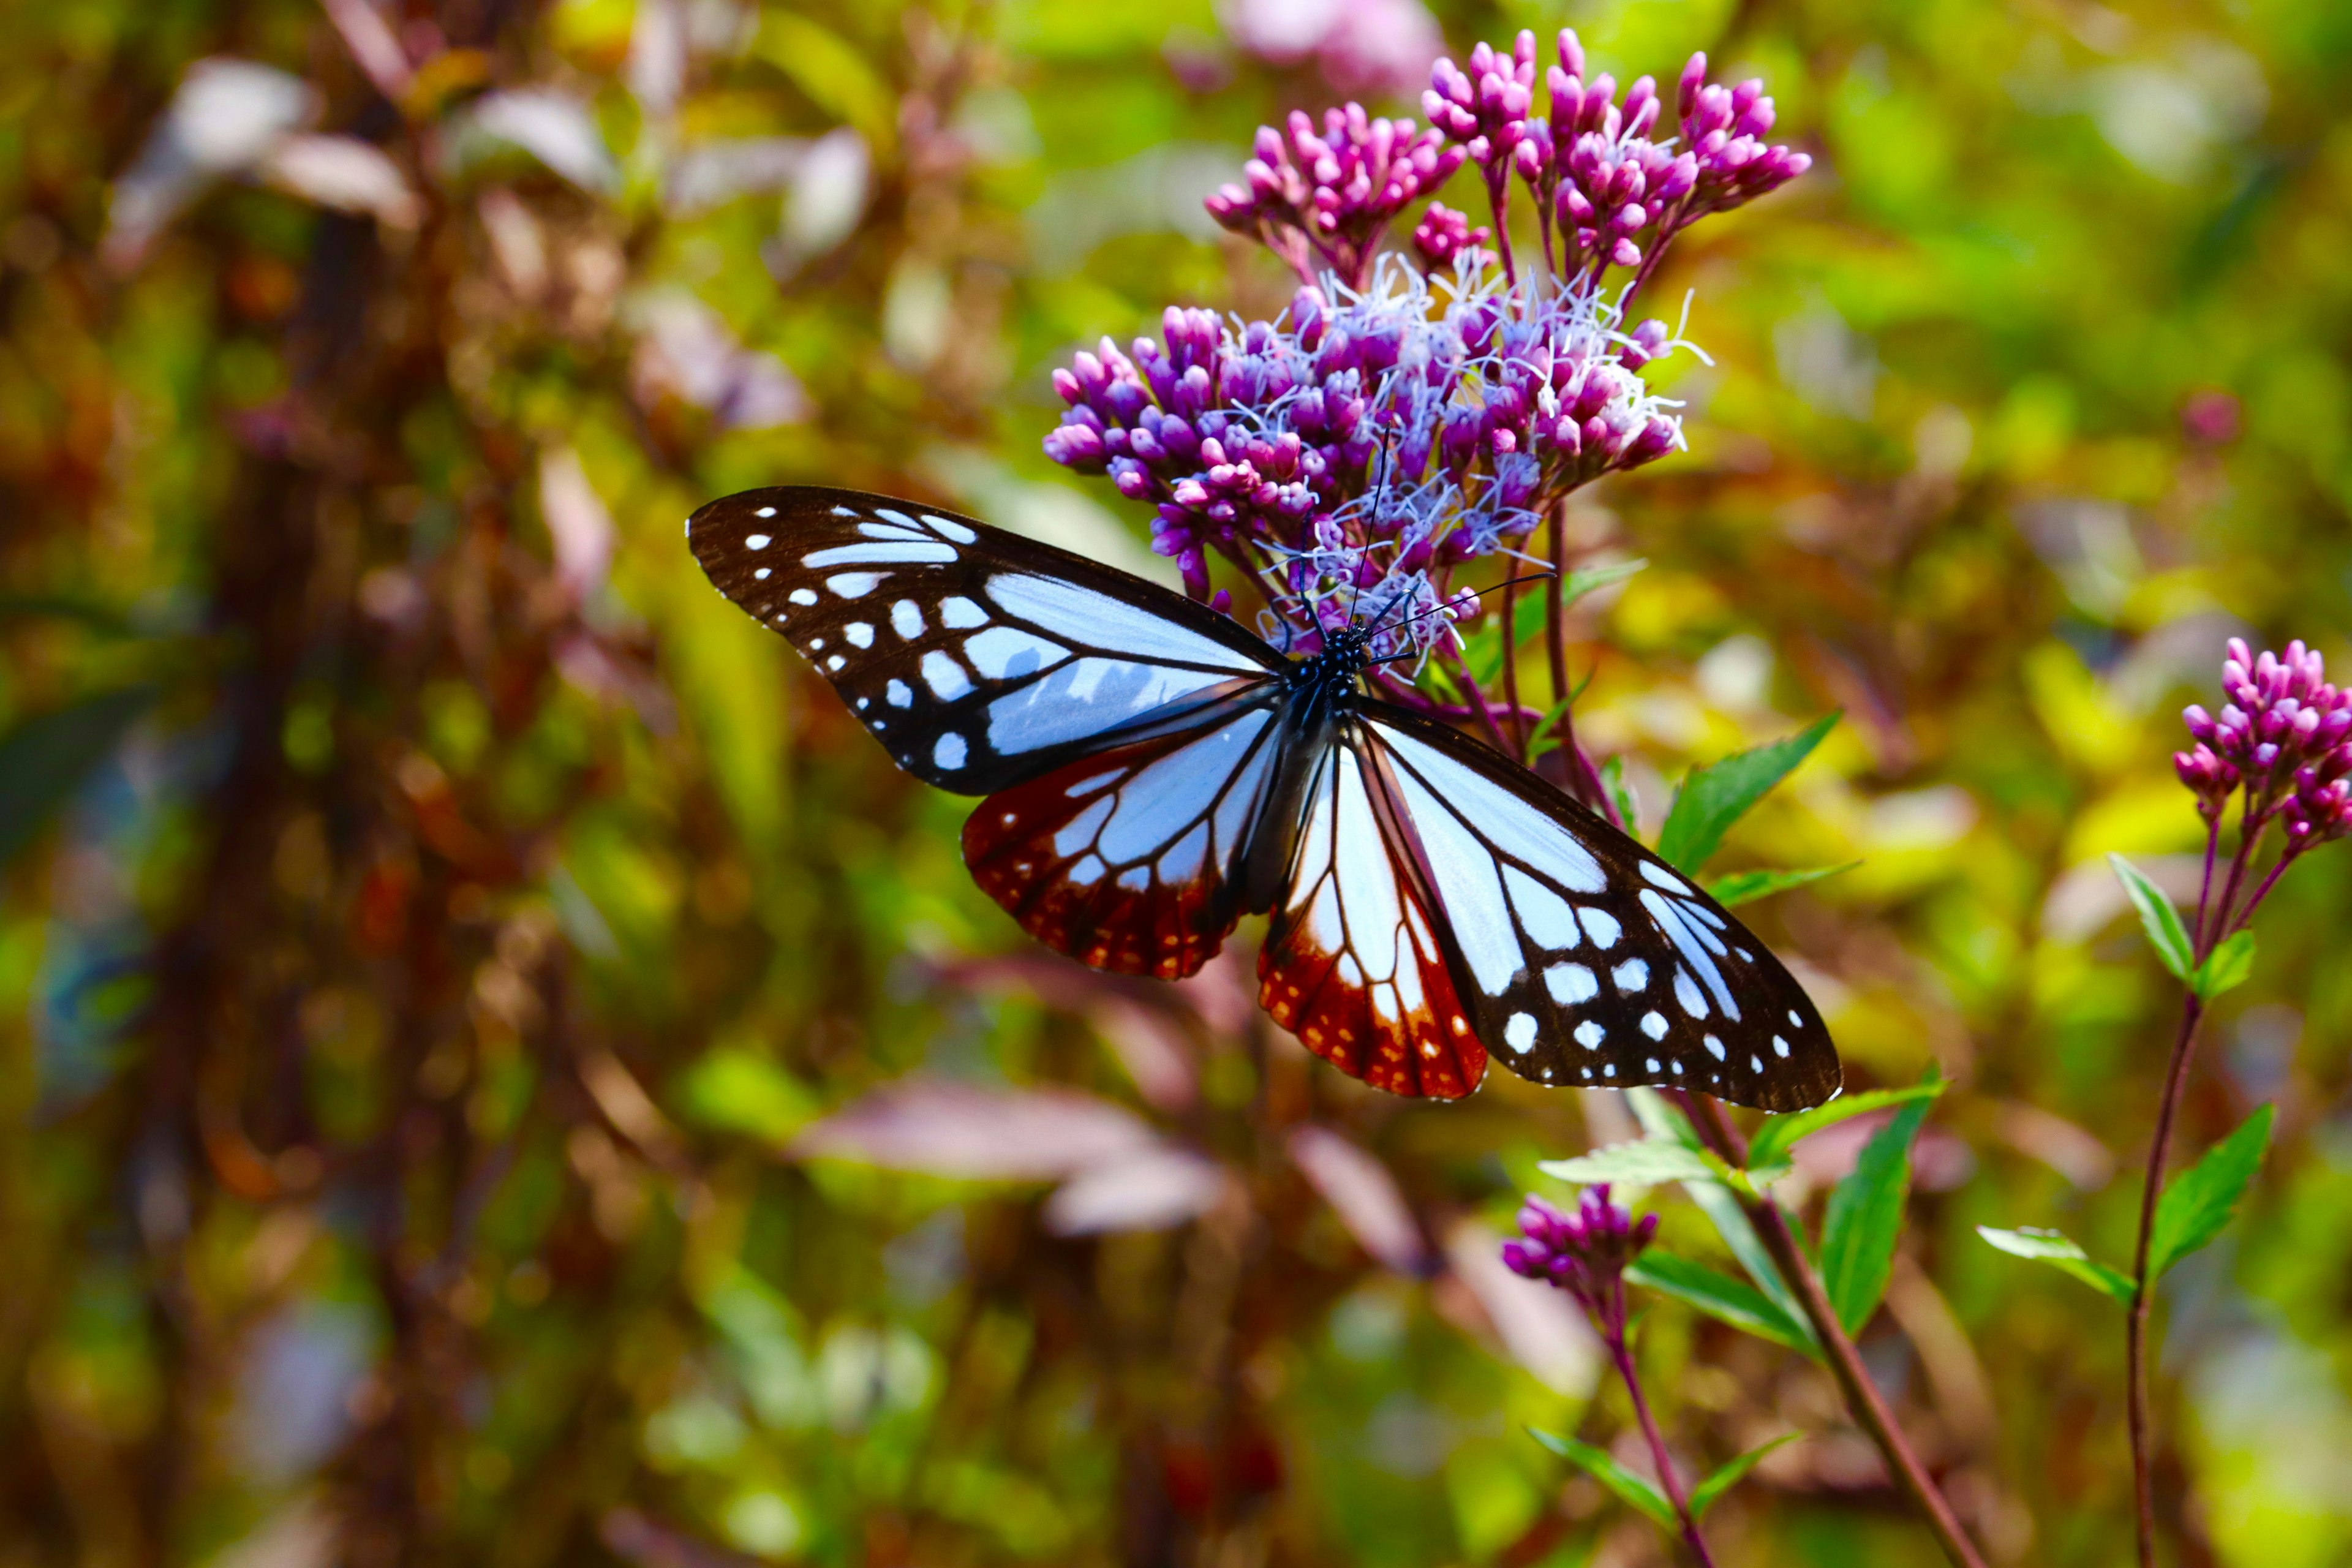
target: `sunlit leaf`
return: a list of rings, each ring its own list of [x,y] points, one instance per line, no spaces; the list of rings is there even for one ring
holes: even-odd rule
[[[1640,1258],[1626,1270],[1626,1280],[1681,1301],[1715,1319],[1783,1346],[1812,1355],[1817,1351],[1809,1323],[1753,1287],[1696,1262],[1652,1249]]]
[[[2136,1290],[2129,1275],[2091,1258],[2079,1245],[2057,1231],[2027,1227],[2011,1230],[1979,1226],[1977,1232],[1989,1244],[2013,1256],[2046,1262],[2108,1296],[2119,1304],[2128,1305]]]
[[[2179,914],[2168,897],[2124,857],[2111,853],[2107,858],[2139,915],[2148,939],[2165,967],[2177,978],[2189,982],[2195,966],[2192,944]]]
[[[1790,1432],[1770,1439],[1728,1461],[1701,1481],[1689,1494],[1689,1508],[1694,1518],[1701,1517],[1733,1486],[1771,1453],[1802,1436],[1801,1433]]]
[[[1601,766],[1601,773],[1603,784],[1628,835],[1639,839],[1641,836],[1639,805],[1638,799],[1626,775],[1623,757],[1612,755]]]
[[[2242,930],[2218,944],[2198,967],[2190,983],[2200,998],[2209,1001],[2243,984],[2252,974],[2256,957],[2255,938],[2252,930]]]
[[[1732,873],[1707,882],[1707,892],[1727,909],[1824,879],[1861,865],[1857,859],[1832,866],[1790,870],[1754,870]]]
[[[1723,1180],[1723,1166],[1706,1152],[1674,1141],[1654,1138],[1614,1144],[1572,1159],[1540,1163],[1538,1168],[1545,1174],[1580,1184],[1608,1183],[1647,1186],[1674,1182],[1714,1182]]]
[[[1935,1079],[1917,1085],[1844,1095],[1825,1104],[1803,1111],[1767,1118],[1750,1141],[1748,1158],[1752,1170],[1782,1163],[1796,1142],[1812,1133],[1852,1118],[1891,1106],[1939,1096],[1948,1086],[1945,1080]]]
[[[2262,1159],[2274,1115],[2273,1106],[2263,1104],[2221,1142],[2167,1186],[2158,1202],[2150,1237],[2149,1279],[2159,1279],[2179,1261],[2209,1245],[2226,1226]]]
[[[1841,716],[1832,711],[1794,735],[1693,770],[1678,789],[1659,837],[1659,856],[1685,872],[1696,872],[1715,851],[1727,830],[1811,752]]]
[[[1627,1468],[1604,1450],[1573,1438],[1530,1427],[1530,1433],[1540,1444],[1591,1475],[1622,1500],[1666,1531],[1675,1531],[1679,1527],[1671,1502],[1655,1484]]]
[[[1802,1321],[1803,1310],[1752,1226],[1738,1194],[1726,1186],[1711,1181],[1686,1184],[1684,1191],[1711,1221],[1723,1241],[1759,1291],[1790,1321]],[[1674,1139],[1696,1150],[1700,1147],[1696,1133],[1685,1115],[1654,1089],[1642,1088],[1626,1091],[1625,1100],[1642,1126],[1654,1138]]]
[[[1832,1191],[1823,1223],[1821,1248],[1821,1274],[1833,1309],[1849,1333],[1858,1334],[1876,1310],[1886,1287],[1909,1189],[1911,1144],[1930,1107],[1924,1096],[1902,1107],[1866,1143],[1853,1168]]]

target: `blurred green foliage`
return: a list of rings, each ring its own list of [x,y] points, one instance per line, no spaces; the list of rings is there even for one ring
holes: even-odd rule
[[[1045,462],[1051,371],[1075,346],[1152,330],[1166,302],[1274,311],[1289,285],[1199,211],[1263,121],[1340,96],[1310,68],[1249,58],[1213,5],[441,0],[92,0],[16,10],[0,95],[0,1563],[1623,1563],[1660,1560],[1649,1525],[1523,1435],[1535,1423],[1643,1464],[1579,1328],[1496,1275],[1492,1241],[1538,1163],[1636,1132],[1622,1103],[1497,1078],[1461,1106],[1402,1105],[1339,1079],[1254,1016],[1244,960],[1172,990],[1099,983],[1034,952],[962,874],[956,803],[898,776],[809,670],[708,592],[677,531],[694,504],[751,484],[818,480],[935,498],[1150,574],[1139,519]],[[1906,1237],[1864,1352],[1996,1561],[2113,1563],[2128,1529],[2118,1330],[2108,1302],[1982,1245],[1976,1226],[2046,1226],[2124,1258],[2174,992],[2105,863],[2121,852],[2178,894],[2201,836],[2166,759],[2232,629],[2352,657],[2352,11],[2332,0],[2173,5],[1977,0],[1517,1],[1439,8],[1450,47],[1570,23],[1621,79],[1706,48],[1724,79],[1763,74],[1813,174],[1684,243],[1660,282],[1713,361],[1672,360],[1692,450],[1579,500],[1570,525],[1592,559],[1651,564],[1577,607],[1580,736],[1613,757],[1654,829],[1683,774],[1842,708],[1848,719],[1726,839],[1717,873],[1859,864],[1748,910],[1822,1002],[1857,1087],[1953,1079],[1918,1135]],[[2332,960],[2352,896],[2339,849],[2284,882],[2252,980],[2220,999],[2182,1130],[2192,1153],[2275,1101],[2274,1144],[2231,1231],[2169,1278],[2159,1489],[2180,1560],[2301,1568],[2352,1554],[2352,970]],[[1671,1436],[1699,1473],[1798,1428],[1708,1519],[1725,1561],[1841,1565],[1931,1560],[1820,1370],[1655,1297],[1639,1346]],[[1015,1114],[1128,1141],[1207,1195],[1155,1229],[1135,1170],[998,1146],[954,1177],[793,1149],[809,1127],[901,1078],[988,1095],[925,1131],[981,1139]],[[1816,1213],[1866,1141],[1800,1148],[1792,1187]],[[1664,1250],[1732,1266],[1703,1215],[1661,1191]],[[227,58],[283,73],[204,100],[190,67]],[[1364,1157],[1311,1158],[1310,1125]]]

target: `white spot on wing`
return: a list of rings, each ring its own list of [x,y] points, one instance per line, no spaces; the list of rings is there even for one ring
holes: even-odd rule
[[[1554,1001],[1563,1005],[1573,1006],[1588,1001],[1598,995],[1598,981],[1591,970],[1584,965],[1571,963],[1550,965],[1544,973],[1546,986]]]
[[[860,598],[872,592],[887,574],[872,573],[845,573],[833,575],[825,580],[826,585],[833,593],[845,598]]]
[[[818,602],[818,596],[814,590],[804,587],[793,590],[789,596],[792,603],[803,606],[814,605]]]
[[[762,533],[754,533],[747,536],[744,542],[746,548],[755,552],[763,551],[768,548],[772,542],[772,536]]]
[[[870,624],[862,622],[850,622],[844,626],[844,635],[853,646],[861,649],[870,647],[874,639],[874,628]]]
[[[1719,1062],[1727,1059],[1726,1048],[1718,1037],[1709,1033],[1703,1037],[1703,1044]]]
[[[959,543],[969,544],[976,541],[977,535],[973,530],[959,522],[927,512],[921,520],[945,537]]]
[[[963,735],[950,731],[940,736],[934,747],[933,759],[935,765],[943,770],[952,770],[961,768],[967,760],[968,749]]]
[[[1053,843],[1056,854],[1067,856],[1092,843],[1103,822],[1108,819],[1115,803],[1115,797],[1105,795],[1067,822],[1055,835]]]
[[[924,655],[920,667],[921,676],[935,696],[945,702],[959,699],[972,689],[971,679],[961,667],[944,651],[934,649]]]
[[[991,617],[985,608],[968,597],[958,595],[946,598],[939,605],[942,624],[950,630],[971,629],[987,624]]]
[[[773,517],[776,513],[777,509],[772,506],[759,508],[754,515],[763,519]]]
[[[1686,882],[1660,865],[1645,860],[1640,863],[1640,873],[1643,879],[1654,886],[1678,894],[1687,894],[1691,889]]]
[[[803,558],[803,564],[814,571],[838,565],[872,564],[910,565],[950,563],[958,559],[958,552],[950,545],[923,542],[881,542],[829,547],[812,552]]]
[[[1590,906],[1582,906],[1578,909],[1580,921],[1597,947],[1606,951],[1614,946],[1622,932],[1620,922],[1604,910]]]
[[[1264,672],[1258,661],[1150,612],[1093,590],[1058,579],[1002,572],[988,578],[987,593],[1003,609],[1053,633],[1136,658],[1171,659],[1254,674]]]
[[[1663,1040],[1669,1027],[1666,1018],[1660,1013],[1654,1010],[1644,1014],[1640,1026],[1643,1033],[1653,1040]]]
[[[1693,1018],[1704,1018],[1709,1012],[1706,997],[1686,968],[1676,967],[1674,984],[1675,996],[1685,1013]]]
[[[1513,1014],[1507,1023],[1504,1031],[1504,1042],[1516,1052],[1524,1053],[1532,1047],[1538,1033],[1537,1020],[1530,1015],[1523,1012]]]
[[[994,626],[976,634],[964,643],[964,656],[980,674],[994,680],[1018,679],[1050,667],[1069,657],[1069,650],[1024,629],[1009,626]]]
[[[1606,1029],[1599,1022],[1588,1019],[1578,1026],[1573,1037],[1579,1044],[1589,1049],[1597,1049],[1605,1038]]]
[[[753,572],[754,581],[765,581],[772,574],[772,569],[765,567],[760,567]]]
[[[886,700],[893,707],[903,709],[910,708],[912,698],[911,689],[903,680],[894,678],[887,682],[886,689]]]
[[[1540,947],[1556,952],[1573,948],[1580,942],[1573,909],[1558,895],[1515,867],[1506,866],[1503,869],[1504,882],[1522,929]]]
[[[920,606],[910,599],[899,599],[891,605],[890,617],[893,629],[901,639],[911,640],[922,635],[926,627]]]
[[[1620,992],[1630,994],[1643,991],[1647,986],[1649,975],[1647,963],[1642,958],[1628,959],[1612,971],[1611,980]]]

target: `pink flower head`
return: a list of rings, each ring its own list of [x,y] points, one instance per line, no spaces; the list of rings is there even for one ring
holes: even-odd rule
[[[1501,1251],[1506,1265],[1523,1277],[1546,1281],[1570,1292],[1590,1315],[1605,1324],[1612,1321],[1622,1327],[1623,1312],[1622,1273],[1654,1237],[1659,1218],[1652,1214],[1637,1221],[1611,1200],[1608,1183],[1585,1188],[1575,1214],[1565,1214],[1538,1197],[1529,1196],[1517,1216],[1523,1238],[1504,1242]]]

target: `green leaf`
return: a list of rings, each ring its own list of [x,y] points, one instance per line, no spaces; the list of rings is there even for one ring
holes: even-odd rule
[[[1833,711],[1797,734],[1691,771],[1677,791],[1656,847],[1661,858],[1685,872],[1694,872],[1714,853],[1727,829],[1810,754],[1841,716]]]
[[[1759,1291],[1790,1321],[1802,1325],[1809,1342],[1811,1334],[1801,1304],[1780,1273],[1750,1222],[1738,1196],[1725,1185],[1707,1182],[1685,1184],[1685,1194],[1706,1214],[1727,1246]],[[1696,1150],[1702,1148],[1696,1133],[1684,1114],[1654,1089],[1639,1088],[1626,1091],[1624,1099],[1645,1131],[1654,1138],[1669,1138]]]
[[[1561,714],[1568,710],[1581,694],[1583,689],[1581,685],[1547,710],[1529,731],[1528,757],[1530,762],[1560,745],[1559,736],[1555,727]]]
[[[1606,1451],[1574,1438],[1530,1427],[1529,1432],[1540,1444],[1591,1475],[1620,1499],[1663,1529],[1672,1531],[1680,1528],[1671,1502],[1656,1485],[1624,1467]]]
[[[1820,1263],[1824,1285],[1839,1320],[1850,1334],[1859,1334],[1877,1308],[1886,1288],[1895,1245],[1902,1227],[1910,1178],[1909,1150],[1930,1107],[1925,1097],[1910,1101],[1868,1141],[1852,1171],[1837,1184],[1829,1199],[1822,1231]]]
[[[152,687],[138,686],[100,694],[67,707],[27,719],[0,740],[0,864],[5,864],[25,847],[89,774],[113,752],[132,722],[153,702],[156,694]]]
[[[1780,1305],[1757,1289],[1702,1264],[1653,1250],[1643,1255],[1626,1269],[1626,1280],[1677,1300],[1742,1331],[1809,1355],[1818,1353],[1809,1324],[1801,1316]]]
[[[1706,889],[1721,905],[1727,909],[1826,879],[1860,865],[1859,859],[1833,866],[1791,870],[1753,870],[1729,874],[1708,882]]]
[[[1727,1173],[1722,1164],[1705,1152],[1673,1140],[1653,1138],[1610,1145],[1570,1160],[1542,1163],[1537,1168],[1545,1174],[1580,1184],[1609,1183],[1650,1186],[1674,1182],[1719,1183]]]
[[[1601,767],[1601,776],[1612,800],[1615,805],[1627,834],[1640,841],[1639,803],[1632,785],[1626,777],[1622,756],[1611,756]]]
[[[2179,1261],[2208,1245],[2225,1228],[2260,1162],[2273,1121],[2273,1106],[2262,1105],[2219,1144],[2167,1186],[2159,1200],[2151,1234],[2148,1279],[2158,1279]]]
[[[1980,1226],[1976,1228],[1982,1238],[1996,1248],[2018,1257],[2047,1262],[2111,1298],[2119,1304],[2128,1306],[2136,1290],[2130,1276],[2091,1258],[2078,1244],[2056,1231],[2032,1227],[2007,1230]]]
[[[1728,1461],[1700,1482],[1692,1491],[1689,1498],[1690,1511],[1695,1519],[1700,1517],[1734,1485],[1749,1472],[1767,1456],[1800,1437],[1801,1433],[1790,1432],[1769,1440]]]
[[[2199,998],[2209,1001],[2243,984],[2250,977],[2255,960],[2255,939],[2252,930],[2242,930],[2218,944],[2197,968],[2190,983]]]
[[[1748,1155],[1751,1170],[1784,1163],[1789,1150],[1805,1136],[1861,1114],[1940,1095],[1948,1084],[1938,1077],[1907,1088],[1874,1090],[1843,1096],[1805,1111],[1769,1117],[1751,1140]]]
[[[1562,585],[1561,595],[1564,608],[1573,605],[1582,597],[1603,587],[1625,581],[1646,567],[1645,559],[1633,559],[1622,562],[1601,564],[1570,571]]]
[[[2147,878],[2120,855],[2111,853],[2107,858],[2138,912],[2147,937],[2167,969],[2177,978],[2189,983],[2195,966],[2191,942],[2172,902]]]

